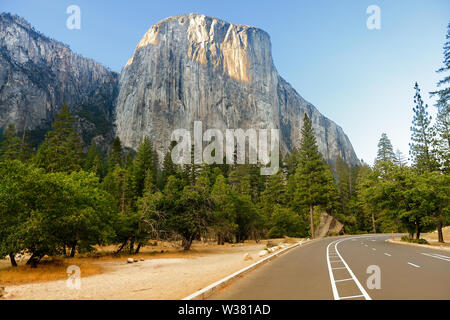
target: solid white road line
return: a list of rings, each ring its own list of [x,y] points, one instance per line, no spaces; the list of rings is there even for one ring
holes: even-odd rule
[[[421,267],[412,263],[408,262],[408,264],[417,268],[419,268]]]
[[[432,254],[422,253],[422,255],[424,255],[434,258],[439,259],[441,260],[450,262],[450,257],[448,257],[436,254]]]
[[[364,297],[364,295],[357,295],[355,296],[351,296],[343,297],[339,298],[342,300],[343,299],[349,299],[361,297]]]
[[[387,253],[385,253],[383,254],[390,257],[391,255]]]
[[[329,257],[329,251],[330,247],[335,241],[331,242],[330,243],[327,247],[326,252],[327,264],[329,272],[329,274],[331,282],[332,290],[334,299],[337,300],[339,299],[339,295],[337,290],[331,265]]]
[[[329,271],[330,280],[333,294],[335,300],[345,299],[349,299],[359,297],[363,297],[367,300],[371,300],[371,298],[365,290],[352,271],[339,252],[338,247],[337,249],[338,244],[346,240],[350,240],[352,238],[347,238],[339,240],[339,239],[332,242],[327,246],[326,254],[327,264]],[[339,280],[335,280],[333,272],[336,269],[346,269],[350,275],[352,280],[354,281],[362,295],[346,297],[340,297],[337,289],[336,284]],[[341,260],[345,267],[337,268],[332,268],[331,265],[332,262],[338,262],[336,261],[330,261],[329,252],[330,254],[330,247],[334,244],[334,250],[337,254]],[[344,280],[347,281],[349,280]]]
[[[339,241],[334,245],[334,246],[337,253],[353,279],[362,294],[366,300],[371,300],[371,298],[356,277],[353,272],[343,258],[339,252],[339,251],[337,248],[338,244],[348,239],[344,239]]]

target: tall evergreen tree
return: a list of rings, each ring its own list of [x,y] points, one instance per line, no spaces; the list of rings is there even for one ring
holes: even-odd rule
[[[382,133],[382,135],[380,139],[378,144],[378,148],[377,157],[375,162],[377,163],[384,162],[395,162],[395,155],[391,142],[388,137],[386,133]]]
[[[427,110],[428,106],[423,101],[420,94],[420,90],[418,84],[416,83],[414,88],[416,92],[414,99],[414,103],[417,105],[413,108],[414,114],[411,130],[411,137],[412,143],[410,143],[410,156],[411,154],[413,164],[416,170],[421,173],[438,169],[438,165],[433,148],[435,141],[435,133],[431,124],[432,117],[428,114]]]
[[[447,33],[446,38],[447,40],[444,46],[444,66],[437,71],[439,73],[446,73],[445,79],[440,80],[437,85],[440,89],[430,94],[433,96],[439,96],[436,104],[437,112],[435,126],[437,142],[436,145],[437,151],[440,159],[442,170],[448,173],[450,172],[450,77],[449,73],[450,69],[450,22],[447,27]]]
[[[16,132],[14,124],[9,124],[7,128],[4,132],[2,137],[1,148],[1,158],[7,160],[17,160],[21,158],[21,148],[22,143],[20,138],[16,134]]]
[[[157,160],[154,152],[149,138],[145,137],[139,146],[133,166],[133,171],[132,175],[134,191],[137,198],[142,196],[144,191],[145,183],[146,176],[149,175],[149,181],[154,185],[156,185],[157,169]]]
[[[65,172],[76,171],[81,168],[82,160],[82,149],[81,140],[79,136],[73,128],[74,120],[69,111],[67,104],[63,104],[61,111],[57,115],[55,120],[52,125],[52,129],[48,132],[44,141],[39,147],[34,161],[36,165],[45,169],[50,172]]]
[[[394,163],[399,167],[403,167],[407,165],[407,163],[405,157],[401,151],[397,148],[397,149],[395,153],[395,159]]]
[[[122,166],[123,165],[123,161],[122,156],[123,151],[120,139],[119,137],[116,137],[113,142],[113,144],[109,155],[108,166],[108,170],[111,171],[115,169],[116,165]]]
[[[84,163],[83,168],[86,171],[95,173],[98,177],[102,177],[103,175],[103,165],[100,153],[95,142],[96,141],[92,141],[90,149],[89,149]]]
[[[298,208],[309,210],[310,222],[310,227],[311,237],[314,238],[314,207],[318,205],[322,205],[326,204],[327,198],[327,185],[328,181],[325,170],[325,163],[321,154],[319,153],[312,126],[312,122],[305,113],[304,122],[301,132],[302,136],[299,152],[297,166],[294,179],[295,183],[294,202]]]

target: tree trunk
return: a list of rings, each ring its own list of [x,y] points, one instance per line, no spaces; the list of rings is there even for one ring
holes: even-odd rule
[[[142,248],[142,243],[138,243],[138,245],[135,251],[135,254],[138,254],[140,250],[141,246]]]
[[[182,245],[185,251],[191,250],[190,249],[192,242],[192,237],[188,238],[190,239],[183,238],[182,243]]]
[[[130,239],[129,252],[131,255],[134,251],[134,237]]]
[[[14,253],[10,253],[9,255],[12,267],[17,267],[17,262],[15,260],[15,255]]]
[[[66,245],[64,243],[63,248],[63,252],[64,256],[68,256],[67,255]]]
[[[314,233],[314,223],[313,210],[313,206],[314,205],[310,204],[310,216],[311,232],[311,238],[313,239],[315,238]]]
[[[420,229],[418,224],[416,221],[415,225],[416,237],[417,240],[420,239]]]
[[[119,254],[123,249],[127,243],[128,241],[129,240],[125,240],[121,246],[115,253],[115,254]]]
[[[75,257],[76,249],[77,242],[76,244],[76,242],[72,244],[71,249],[70,257],[73,257],[71,258]]]
[[[372,223],[373,233],[376,233],[376,229],[375,220],[374,213],[372,210]]]
[[[27,262],[26,265],[30,265],[31,268],[37,268],[37,266],[38,264],[41,259],[42,258],[37,255],[33,253],[32,255]]]
[[[442,217],[439,217],[438,220],[437,230],[438,232],[438,242],[443,243],[444,243],[444,241],[442,229]]]

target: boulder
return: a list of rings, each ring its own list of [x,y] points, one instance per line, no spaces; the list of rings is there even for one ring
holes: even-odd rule
[[[321,238],[329,236],[338,235],[340,235],[344,233],[344,225],[341,223],[331,215],[330,215],[325,212],[321,214],[320,222],[318,227],[316,230],[315,234],[315,238]]]

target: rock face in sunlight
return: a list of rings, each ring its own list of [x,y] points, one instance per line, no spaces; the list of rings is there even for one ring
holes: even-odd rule
[[[270,39],[267,33],[257,28],[229,23],[202,15],[190,14],[168,18],[151,27],[136,47],[135,53],[121,72],[119,82],[119,91],[116,109],[116,125],[117,133],[125,146],[136,148],[143,136],[149,136],[155,144],[160,153],[167,151],[172,130],[180,128],[192,129],[194,120],[203,120],[204,129],[213,128],[224,130],[228,128],[258,129],[271,128],[281,128],[281,145],[284,153],[299,145],[304,114],[307,113],[312,119],[320,151],[326,159],[333,162],[339,154],[346,162],[353,165],[360,163],[349,140],[341,128],[325,117],[311,104],[306,101],[284,80],[279,75],[272,60]]]
[[[22,18],[13,15],[2,13],[0,17],[0,128],[4,129],[9,123],[14,123],[19,131],[27,129],[30,135],[37,135],[36,139],[42,139],[44,133],[49,127],[56,113],[61,108],[63,101],[67,103],[77,122],[77,129],[86,144],[90,144],[92,139],[106,146],[113,137],[114,132],[113,127],[114,102],[116,95],[118,75],[92,60],[84,58],[72,52],[68,46],[44,36],[35,30]]]

